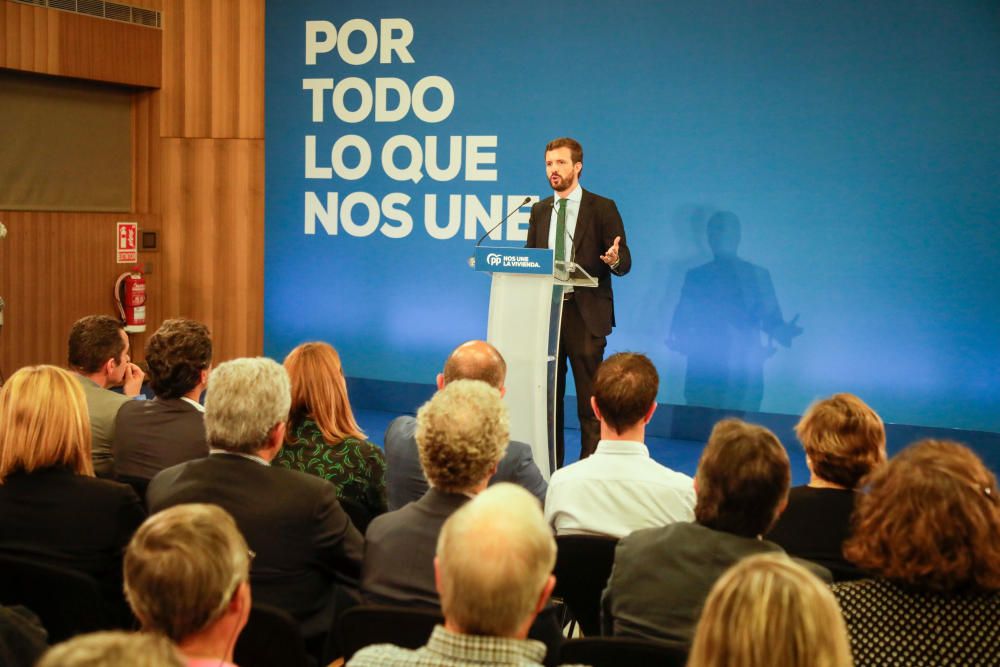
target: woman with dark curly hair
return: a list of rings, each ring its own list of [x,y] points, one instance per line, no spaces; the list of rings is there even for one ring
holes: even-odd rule
[[[854,519],[854,533],[845,544],[845,556],[874,578],[835,585],[833,590],[844,614],[856,665],[1000,665],[1000,500],[995,477],[972,451],[957,442],[924,440],[910,446],[864,480],[867,490],[859,499]]]
[[[346,383],[339,355],[333,347],[323,342],[311,342],[298,345],[283,361],[290,377],[292,399],[285,445],[272,463],[324,478],[336,485],[338,497],[357,524],[361,523],[355,510],[360,508],[369,519],[387,511],[384,454],[378,446],[368,441],[356,421],[349,402]],[[357,525],[363,533],[365,525]]]

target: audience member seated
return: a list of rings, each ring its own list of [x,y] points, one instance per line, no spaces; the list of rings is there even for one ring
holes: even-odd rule
[[[725,573],[712,588],[695,631],[688,667],[851,667],[852,663],[846,628],[838,606],[828,587],[814,575],[787,557],[779,554],[762,554],[745,558]]]
[[[0,606],[0,665],[7,667],[33,667],[39,658],[47,648],[47,632],[36,615],[30,610],[21,606]]]
[[[387,476],[389,509],[396,510],[408,503],[420,499],[428,490],[427,480],[421,467],[415,435],[417,420],[410,416],[401,416],[391,422],[385,434],[385,447],[388,464]],[[442,373],[438,374],[436,379],[438,391],[454,380],[480,380],[499,390],[502,397],[505,393],[506,364],[501,354],[491,345],[483,341],[473,340],[458,346],[447,359]],[[511,440],[490,484],[506,481],[515,483],[525,488],[544,504],[548,485],[534,461],[531,447],[525,443]]]
[[[617,353],[601,363],[594,379],[591,406],[600,425],[601,437],[594,454],[553,473],[545,505],[545,517],[558,534],[598,534],[620,538],[638,529],[694,520],[695,495],[692,478],[665,467],[652,459],[644,442],[645,428],[655,411],[659,377],[653,363],[644,355],[632,353]]]
[[[117,413],[122,406],[140,393],[144,377],[142,370],[130,361],[128,337],[121,322],[109,316],[95,315],[82,318],[71,327],[68,344],[68,364],[85,392],[90,421],[93,468],[98,477],[113,478],[114,472],[112,448]],[[123,385],[123,393],[110,391],[108,387]]]
[[[786,502],[790,478],[789,458],[783,446],[768,429],[730,418],[717,423],[703,452],[695,477],[696,521],[637,531],[621,539],[616,550],[614,565],[602,601],[604,633],[664,641],[683,649],[690,644],[699,612],[714,582],[731,566],[746,556],[769,552],[784,553],[780,546],[760,538],[770,529]],[[829,572],[818,566],[811,566],[829,581]]]
[[[299,345],[285,358],[284,365],[290,377],[292,401],[285,445],[274,460],[274,464],[313,475],[333,482],[339,499],[346,499],[363,507],[371,518],[387,511],[385,483],[385,458],[380,448],[367,440],[356,421],[349,402],[346,383],[339,355],[330,345],[320,342]]]
[[[552,572],[556,550],[554,539],[543,518],[538,501],[522,488],[512,484],[500,484],[481,493],[450,516],[444,524],[437,541],[434,571],[445,623],[436,627],[426,646],[415,651],[386,644],[367,647],[356,653],[348,665],[355,667],[438,665],[444,667],[466,665],[540,665],[546,653],[545,644],[526,638],[529,628],[551,593],[555,582]]]
[[[855,503],[856,489],[861,479],[873,469],[884,462],[886,437],[882,421],[874,411],[856,396],[842,393],[820,401],[811,406],[797,425],[796,432],[805,449],[810,478],[808,485],[791,488],[787,507],[767,537],[784,548],[791,555],[818,563],[829,568],[837,581],[861,578],[863,574],[842,556],[843,543],[850,534],[850,522]]]
[[[128,633],[119,631],[81,635],[58,645],[47,651],[36,667],[185,667],[185,663],[175,646],[165,637],[150,633]]]
[[[45,562],[79,571],[94,577],[100,585],[112,615],[127,614],[121,592],[121,566],[124,547],[145,517],[140,500],[129,486],[112,481],[94,478],[91,454],[91,437],[84,391],[70,372],[51,366],[23,367],[12,375],[0,390],[0,550],[13,554],[27,555]]]
[[[193,459],[208,456],[202,407],[198,400],[206,387],[212,358],[212,343],[208,329],[202,324],[188,319],[171,319],[165,321],[146,343],[145,356],[149,369],[149,383],[156,397],[152,400],[126,402],[118,412],[112,449],[116,476],[120,481],[126,481],[143,492],[150,479],[163,469]]]
[[[1000,496],[996,478],[972,451],[955,442],[927,440],[911,445],[874,472],[864,482],[865,492],[858,499],[853,533],[845,545],[845,556],[874,578],[837,584],[832,588],[846,619],[855,664],[859,667],[898,665],[1000,665]]]
[[[188,661],[188,667],[232,667],[233,651],[237,639],[247,622],[252,603],[249,580],[250,552],[232,517],[218,506],[205,504],[186,504],[172,507],[150,517],[138,530],[129,545],[124,559],[124,584],[126,596],[144,631],[161,634],[175,642]]]
[[[504,453],[509,437],[508,415],[499,391],[483,382],[470,380],[457,380],[449,383],[418,411],[416,436],[421,464],[430,482],[430,489],[418,500],[374,519],[367,530],[361,588],[364,601],[371,604],[393,604],[437,608],[439,604],[433,565],[435,548],[441,528],[447,518],[486,487]]]
[[[146,496],[151,513],[183,503],[215,503],[230,513],[256,556],[251,572],[255,600],[286,610],[301,623],[305,638],[319,642],[332,625],[335,587],[338,578],[359,576],[364,542],[337,501],[334,486],[319,478],[269,465],[283,444],[290,403],[290,388],[286,369],[268,358],[237,359],[219,365],[210,376],[206,400],[205,425],[211,455],[163,470],[151,482]]]

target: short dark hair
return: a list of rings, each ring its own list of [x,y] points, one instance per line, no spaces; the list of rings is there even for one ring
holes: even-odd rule
[[[593,394],[603,420],[617,432],[620,433],[642,420],[656,399],[659,379],[655,366],[644,354],[624,352],[614,354],[603,362],[598,369],[593,384]]]
[[[715,425],[700,460],[696,474],[697,497],[695,515],[697,522],[710,528],[747,537],[754,537],[767,533],[776,518],[777,508],[787,496],[790,482],[790,466],[787,452],[774,434],[766,428],[736,419],[724,419]]]
[[[212,357],[212,343],[209,330],[204,324],[188,319],[167,319],[146,342],[145,355],[149,370],[149,382],[157,397],[168,399],[180,398],[197,386],[200,380],[200,373],[209,367]]]
[[[88,374],[95,373],[110,359],[119,360],[126,346],[119,332],[125,329],[120,320],[104,315],[92,315],[81,318],[74,323],[71,329],[68,342],[68,363],[71,368]]]
[[[582,145],[574,139],[567,137],[560,137],[549,142],[546,146],[545,151],[546,153],[550,151],[565,147],[570,149],[572,163],[583,163],[583,159],[584,155]]]

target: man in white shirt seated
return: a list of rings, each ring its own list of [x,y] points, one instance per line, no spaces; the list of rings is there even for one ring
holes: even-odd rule
[[[595,377],[591,405],[600,424],[601,438],[594,455],[556,471],[551,478],[545,505],[545,518],[558,534],[597,534],[620,538],[636,530],[694,520],[695,495],[692,478],[663,466],[652,459],[644,442],[645,428],[655,411],[659,377],[655,367],[646,356],[634,353],[617,353],[601,364]]]

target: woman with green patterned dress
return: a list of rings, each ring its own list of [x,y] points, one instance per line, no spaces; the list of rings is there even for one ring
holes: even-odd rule
[[[283,360],[291,381],[292,401],[285,445],[272,463],[326,479],[336,485],[337,495],[354,521],[363,533],[367,521],[387,510],[385,482],[385,458],[382,450],[367,439],[355,420],[348,398],[346,383],[339,355],[331,345],[321,342],[311,342],[299,345]],[[367,516],[359,520],[357,509]]]

